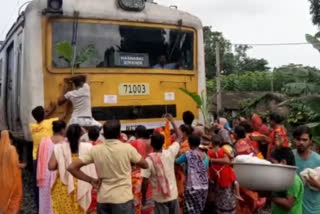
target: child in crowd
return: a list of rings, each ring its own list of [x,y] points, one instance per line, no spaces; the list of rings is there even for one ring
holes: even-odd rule
[[[272,214],[297,214],[302,213],[302,207],[304,192],[304,187],[302,182],[298,175],[295,175],[294,182],[285,193],[279,194],[281,193],[273,193],[272,199]],[[271,159],[270,157],[271,162],[278,164],[286,165],[295,166],[295,158],[293,153],[291,149],[286,147],[282,147],[280,148],[276,148],[271,154]]]
[[[103,141],[99,139],[100,135],[100,129],[99,127],[93,126],[94,127],[90,127],[88,131],[88,135],[89,139],[93,146],[103,143]]]
[[[222,138],[217,135],[212,138],[211,146],[211,150],[207,151],[210,157],[213,164],[210,169],[210,175],[211,179],[217,183],[220,187],[225,188],[230,186],[233,185],[235,186],[235,195],[238,200],[243,200],[240,194],[240,188],[239,184],[236,180],[236,177],[234,172],[231,166],[230,165],[232,161],[233,157],[234,156],[223,147],[223,145]]]
[[[206,202],[208,193],[208,175],[207,170],[209,166],[209,162],[208,157],[205,153],[200,150],[199,146],[201,140],[199,136],[193,135],[188,138],[189,147],[190,145],[190,150],[180,156],[176,161],[177,164],[186,164],[187,183],[186,181],[184,196],[185,196],[184,205],[184,213],[193,214],[202,213],[205,207]]]

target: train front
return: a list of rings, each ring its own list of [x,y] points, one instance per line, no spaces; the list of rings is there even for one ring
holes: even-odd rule
[[[78,1],[74,0],[66,1],[52,0],[59,2],[54,11],[47,10],[42,22],[45,38],[44,59],[45,70],[44,77],[45,81],[44,88],[45,101],[47,105],[58,98],[57,87],[52,87],[54,83],[59,86],[59,91],[62,91],[64,78],[73,74],[88,74],[92,100],[92,112],[95,119],[102,122],[106,120],[115,119],[121,120],[123,131],[133,131],[137,125],[145,125],[149,130],[163,125],[162,116],[167,113],[172,114],[178,121],[182,121],[182,113],[188,110],[193,112],[199,120],[199,111],[194,101],[185,94],[182,89],[199,94],[205,87],[202,30],[200,21],[193,16],[175,9],[141,1],[135,1],[117,0],[108,1],[102,0],[86,0]],[[58,109],[57,114],[62,114],[65,109],[65,105]]]

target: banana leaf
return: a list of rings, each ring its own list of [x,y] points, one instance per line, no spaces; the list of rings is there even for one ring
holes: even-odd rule
[[[70,65],[72,60],[73,54],[73,50],[72,46],[69,42],[65,41],[64,41],[57,43],[55,46],[55,48],[60,57],[62,58]]]
[[[201,97],[197,94],[193,92],[191,92],[184,88],[178,88],[187,95],[196,103],[198,108],[201,108],[202,104],[203,106],[203,101]]]

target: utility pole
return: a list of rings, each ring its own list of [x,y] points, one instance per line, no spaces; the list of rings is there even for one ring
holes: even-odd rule
[[[217,90],[217,116],[219,117],[220,112],[222,108],[221,91],[221,83],[220,70],[221,72],[220,63],[220,44],[218,40],[216,43],[216,72]]]
[[[273,94],[274,90],[274,68],[273,71],[271,73],[271,91]]]

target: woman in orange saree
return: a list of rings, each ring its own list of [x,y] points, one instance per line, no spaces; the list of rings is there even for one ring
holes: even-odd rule
[[[269,118],[270,120],[270,124],[272,128],[272,131],[270,135],[270,142],[268,148],[268,152],[267,157],[269,160],[271,152],[273,151],[275,147],[288,147],[290,146],[285,127],[282,124],[281,126],[282,118],[282,117],[276,113],[272,113]]]
[[[260,116],[256,114],[253,114],[252,116],[251,123],[254,131],[253,132],[250,137],[253,140],[257,141],[259,145],[261,153],[262,153],[265,158],[267,157],[268,148],[270,131],[269,127],[265,124],[264,123]]]
[[[15,148],[11,143],[9,136],[9,131],[1,131],[0,154],[0,188],[1,192],[0,197],[0,210],[2,214],[18,214],[20,209],[23,193],[21,170],[19,166],[19,158]]]
[[[240,187],[240,194],[244,200],[238,202],[237,210],[237,214],[252,214],[260,208],[264,206],[266,202],[266,198],[260,198],[258,193],[250,190],[246,188]],[[251,145],[250,139],[246,138],[246,135],[245,128],[244,128],[240,126],[235,128],[235,133],[237,141],[235,145],[235,148],[238,155],[244,155],[253,154],[254,156],[258,156],[257,155],[255,148]]]

